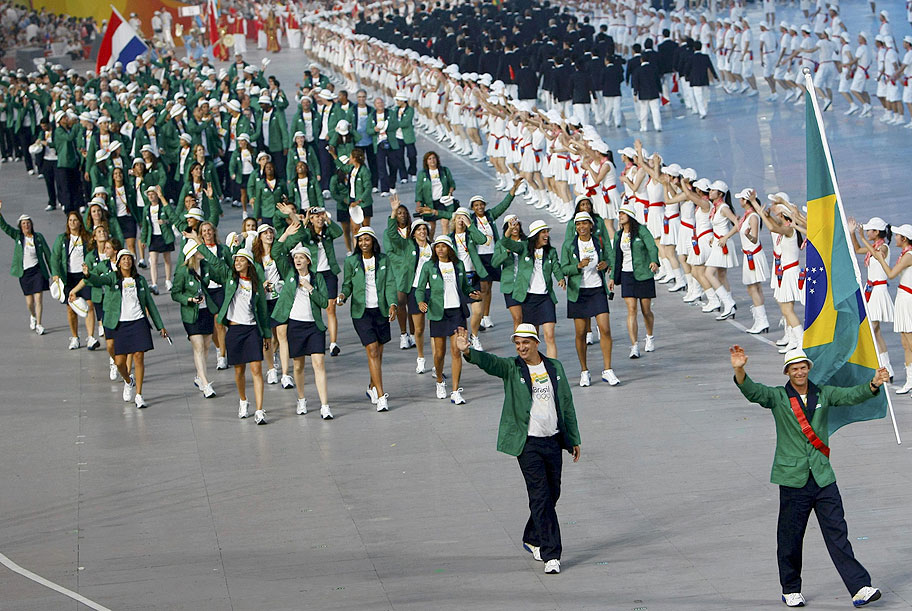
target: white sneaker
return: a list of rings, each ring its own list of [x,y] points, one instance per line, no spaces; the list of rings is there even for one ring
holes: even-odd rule
[[[137,408],[140,409],[147,407],[147,405],[143,398],[141,394],[136,394],[134,398],[134,402]]]
[[[789,607],[803,607],[806,603],[805,599],[801,593],[791,593],[787,594],[782,594],[782,601]]]
[[[202,388],[204,398],[211,398],[217,396],[212,386],[212,383],[210,382]]]
[[[130,402],[133,398],[133,389],[135,385],[132,374],[129,382],[124,382],[124,387],[122,395],[124,402]]]
[[[218,357],[217,358],[217,370],[226,370],[228,367],[227,358],[224,356],[220,356]]]
[[[535,546],[525,542],[523,544],[523,549],[527,551],[533,555],[533,559],[540,562],[542,561],[540,550],[540,546]]]
[[[409,348],[415,347],[416,343],[414,337],[411,333],[408,333],[407,336],[409,344]]]
[[[167,280],[165,285],[166,287],[166,291],[170,292],[173,286],[173,283],[169,280]]]
[[[45,332],[45,328],[40,324],[36,324],[35,331],[38,336],[43,335]]]
[[[330,405],[321,405],[320,413],[323,420],[332,420],[333,416],[330,410]]]
[[[474,335],[471,338],[471,347],[478,351],[483,351],[483,347],[478,336]]]
[[[579,384],[580,387],[589,387],[591,384],[591,376],[589,370],[585,370],[581,372]]]
[[[638,348],[638,344],[635,344],[631,346],[629,356],[630,359],[635,359],[640,357],[639,349]]]
[[[482,329],[489,329],[494,327],[494,324],[489,316],[483,316],[480,325]]]
[[[109,358],[110,363],[109,364],[109,379],[112,381],[116,381],[119,374],[117,367],[113,360]]]
[[[849,116],[853,114],[859,110],[859,106],[854,103],[851,103],[850,106],[844,113],[845,116]]]
[[[408,349],[409,347],[408,334],[401,334],[400,337],[400,349]]]
[[[366,392],[367,397],[369,398],[372,404],[376,405],[378,401],[378,394],[376,388],[371,386]]]
[[[450,393],[450,397],[451,403],[457,405],[461,405],[466,403],[465,399],[461,395],[462,388],[458,388]]]
[[[376,408],[378,412],[388,411],[388,394],[385,394],[377,398]]]
[[[94,336],[88,336],[86,345],[88,350],[94,351],[99,347],[100,343]]]
[[[437,399],[446,399],[447,395],[446,386],[446,381],[442,382],[436,382],[436,395]]]
[[[105,336],[104,326],[103,325],[99,325],[98,330],[98,337],[100,338]]]
[[[194,385],[197,389],[202,390],[202,385],[201,380],[199,376],[195,376],[193,382]]]
[[[337,356],[341,353],[341,349],[340,348],[336,342],[331,342],[330,345],[330,356],[333,357]]]
[[[249,401],[245,400],[239,400],[238,418],[241,419],[247,418],[249,415]]]
[[[294,381],[291,375],[282,375],[281,378],[281,384],[283,389],[290,389],[295,387]]]
[[[296,413],[298,415],[303,415],[307,413],[307,403],[306,398],[297,398]]]
[[[646,335],[645,341],[644,352],[651,352],[655,351],[654,337],[650,335]]]
[[[256,425],[263,425],[267,424],[266,411],[261,409],[255,411],[254,417]]]
[[[269,384],[278,384],[278,374],[277,369],[271,368],[267,370],[266,381]]]
[[[34,316],[30,315],[30,330],[35,330],[37,324],[37,320]]]
[[[601,379],[606,382],[613,387],[621,383],[613,371],[613,369],[608,369],[602,371]]]
[[[853,597],[853,605],[856,607],[860,607],[880,599],[881,597],[881,592],[876,588],[869,586],[863,586]]]
[[[68,346],[68,349],[71,350],[79,349],[80,345],[79,338],[74,336],[70,338]]]
[[[593,333],[591,332],[587,332],[586,334],[585,341],[586,345],[592,345],[593,343]]]
[[[416,357],[416,374],[422,374],[426,372],[425,363],[426,365],[426,359],[422,357]]]
[[[560,574],[560,561],[556,559],[553,559],[546,562],[544,570],[545,574]]]

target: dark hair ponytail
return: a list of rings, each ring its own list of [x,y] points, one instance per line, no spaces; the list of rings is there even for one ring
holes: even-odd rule
[[[880,238],[884,239],[885,243],[889,244],[891,243],[893,234],[891,225],[887,224],[885,230],[878,232]]]

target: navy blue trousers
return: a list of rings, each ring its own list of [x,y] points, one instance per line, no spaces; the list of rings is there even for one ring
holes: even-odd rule
[[[556,504],[560,496],[562,461],[561,448],[556,435],[548,438],[528,436],[522,453],[517,457],[526,484],[529,500],[530,516],[526,524],[523,536],[523,542],[540,547],[542,560],[560,559],[562,551],[561,537],[556,510]]]
[[[778,543],[777,554],[781,586],[783,594],[801,592],[801,576],[803,541],[811,511],[815,511],[827,549],[836,568],[851,595],[871,583],[870,575],[856,559],[849,541],[842,500],[835,482],[821,488],[810,474],[807,484],[803,488],[780,487],[780,504],[777,539]]]

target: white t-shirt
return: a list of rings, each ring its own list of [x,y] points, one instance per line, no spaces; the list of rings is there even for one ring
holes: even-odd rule
[[[152,231],[153,235],[162,235],[162,233],[158,215],[160,207],[157,203],[150,206],[149,212],[150,216],[152,225]]]
[[[442,182],[441,182],[439,169],[429,169],[428,171],[431,183],[432,193],[432,200],[437,201],[444,195],[443,190]]]
[[[305,289],[304,284],[305,278],[301,277],[298,280],[298,285],[289,318],[297,321],[312,322],[315,320],[313,314],[310,294],[312,290],[312,285],[310,290]]]
[[[486,243],[477,246],[477,250],[478,254],[493,254],[495,245],[493,229],[486,216],[478,217],[476,215],[475,220],[477,220],[479,230],[486,236]]]
[[[631,246],[631,237],[629,232],[624,232],[621,239],[622,263],[622,272],[633,272],[633,268]]]
[[[467,231],[463,233],[454,233],[457,256],[463,264],[466,272],[471,272],[475,270],[468,248],[469,233]]]
[[[218,244],[214,245],[206,245],[210,252],[218,257]],[[212,280],[209,280],[207,287],[210,289],[217,288],[222,285],[220,285]]]
[[[115,187],[115,193],[114,193],[116,205],[116,216],[121,217],[129,215],[129,210],[127,206],[127,198],[125,185],[119,187]]]
[[[460,302],[459,291],[457,283],[457,276],[454,264],[451,262],[439,262],[439,267],[444,283],[444,309],[457,308],[460,306]]]
[[[415,275],[413,280],[412,287],[417,289],[420,274],[424,264],[431,259],[431,245],[428,243],[423,246],[418,246],[418,261],[416,267]]]
[[[134,278],[130,277],[125,277],[122,281],[122,295],[120,315],[119,321],[124,322],[138,320],[144,317],[144,313],[138,298],[138,284]]]
[[[534,250],[534,262],[532,275],[529,288],[527,292],[531,294],[545,294],[548,292],[543,272],[543,263],[544,251],[541,247]]]
[[[241,163],[242,167],[242,174],[247,175],[252,174],[254,170],[253,159],[251,150],[248,148],[246,149],[241,149],[240,154]],[[246,185],[241,185],[245,188],[246,188]]]
[[[84,262],[84,246],[81,237],[70,235],[68,245],[68,273],[82,273],[82,266]]]
[[[365,287],[366,291],[365,298],[365,308],[378,308],[379,304],[376,280],[376,257],[362,258],[365,274]]]
[[[276,262],[270,255],[265,255],[261,262],[264,268],[265,276],[266,281],[271,283],[272,289],[267,295],[267,299],[270,300],[277,299],[284,283],[280,276]]]
[[[228,320],[237,324],[246,325],[251,325],[256,323],[253,310],[252,296],[253,292],[251,280],[247,279],[239,279],[237,289],[228,307],[227,316]]]
[[[349,196],[353,201],[356,196],[356,181],[359,169],[358,167],[353,167],[349,176]]]
[[[530,375],[532,388],[532,403],[528,428],[528,435],[535,437],[550,437],[558,433],[556,406],[554,398],[554,389],[543,361],[537,365],[528,367]]]
[[[578,238],[577,242],[580,260],[589,258],[590,260],[587,266],[582,269],[582,277],[580,285],[581,288],[594,288],[602,286],[602,279],[597,270],[599,259],[594,243],[590,236],[588,242]]]
[[[308,188],[309,184],[309,179],[306,177],[302,178],[298,178],[296,182],[299,194],[301,201],[301,207],[305,208],[309,206]]]
[[[330,266],[322,240],[317,241],[317,262],[316,271],[321,272],[330,270]]]
[[[38,259],[34,235],[23,238],[23,270],[27,270],[37,265],[38,265]]]

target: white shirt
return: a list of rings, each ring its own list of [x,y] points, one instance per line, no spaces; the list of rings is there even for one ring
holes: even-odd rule
[[[439,267],[444,283],[444,309],[459,308],[460,304],[459,290],[457,284],[457,276],[454,264],[451,262],[439,262]]]
[[[359,169],[358,167],[353,167],[349,176],[349,187],[350,185],[349,194],[350,197],[353,201],[356,196],[355,188],[356,184],[356,180]]]
[[[269,127],[271,119],[272,114],[272,110],[263,113],[262,118],[262,131],[264,143],[265,147],[269,147],[270,141]]]
[[[297,321],[314,322],[312,307],[310,296],[313,286],[309,290],[304,287],[305,278],[301,277],[298,280],[298,286],[296,290],[295,297],[289,318]]]
[[[206,245],[210,252],[218,257],[218,244],[212,245]],[[211,289],[220,287],[221,285],[211,280],[210,279],[207,288]]]
[[[633,272],[632,256],[631,249],[631,238],[630,233],[625,231],[622,236],[621,241],[621,249],[623,258],[622,261],[622,272]]]
[[[248,148],[246,149],[241,149],[240,154],[241,163],[242,167],[242,174],[246,175],[251,174],[254,170],[253,159],[251,150]],[[247,185],[242,185],[245,187]]]
[[[423,246],[418,246],[418,260],[412,285],[413,289],[418,287],[418,282],[421,270],[424,264],[431,259],[431,245],[428,243]]]
[[[432,187],[432,201],[439,201],[443,194],[444,196],[442,183],[440,177],[440,173],[439,169],[429,169],[428,171]]]
[[[548,292],[543,272],[543,262],[544,252],[542,248],[537,248],[534,252],[534,262],[532,275],[529,288],[527,292],[531,294],[545,294]]]
[[[271,256],[267,254],[263,258],[261,262],[263,266],[265,274],[265,280],[271,284],[272,290],[267,293],[267,299],[270,300],[277,299],[284,283],[278,271],[277,265],[275,261]]]
[[[82,240],[79,236],[70,235],[68,245],[68,273],[82,273],[82,266],[84,262],[84,246]]]
[[[150,210],[149,210],[152,226],[153,235],[161,235],[162,233],[158,215],[160,209],[160,205],[156,203],[156,204],[150,206]]]
[[[38,265],[38,259],[34,235],[30,236],[24,237],[23,242],[23,270],[27,270],[37,265]]]
[[[328,140],[329,134],[329,120],[332,104],[326,104],[320,109],[321,121],[321,129],[319,135],[319,140]]]
[[[309,206],[308,190],[309,180],[306,176],[303,178],[297,178],[297,186],[301,200],[301,207],[305,208]]]
[[[486,243],[477,246],[477,254],[493,254],[495,245],[493,229],[486,216],[478,217],[476,216],[477,225],[480,231],[486,236]]]
[[[114,198],[115,196],[116,210],[116,216],[120,217],[127,216],[129,212],[127,205],[127,201],[125,185],[120,187],[115,187]]]
[[[251,325],[256,324],[253,309],[252,298],[253,292],[251,280],[239,278],[237,289],[229,305],[227,313],[227,319],[231,322],[242,325]]]
[[[535,437],[550,437],[558,433],[556,406],[554,399],[554,389],[543,361],[537,365],[528,365],[532,388],[532,402],[527,435]]]
[[[122,322],[127,322],[141,319],[145,316],[141,305],[138,298],[138,289],[136,280],[131,277],[125,277],[122,281],[120,320]]]
[[[376,260],[374,256],[369,258],[362,258],[365,274],[365,308],[378,308],[379,304],[376,280]]]
[[[586,259],[590,259],[586,267],[582,269],[582,276],[580,288],[594,288],[603,286],[602,279],[597,270],[597,266],[599,261],[599,257],[593,241],[591,238],[587,241],[578,238],[577,243],[580,260]]]

